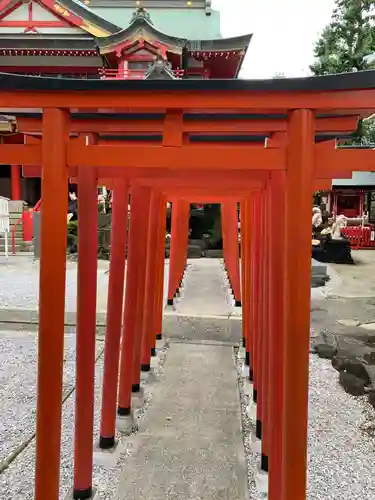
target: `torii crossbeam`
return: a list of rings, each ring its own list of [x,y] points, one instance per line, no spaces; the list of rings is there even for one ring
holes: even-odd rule
[[[308,379],[311,251],[311,193],[337,175],[344,178],[354,170],[375,170],[373,150],[341,150],[331,140],[354,131],[358,118],[369,116],[375,110],[375,71],[299,79],[182,81],[68,80],[0,74],[0,107],[18,116],[19,131],[27,135],[26,144],[0,144],[1,164],[23,164],[25,175],[42,177],[42,190],[38,383],[35,500],[58,500],[59,484],[65,281],[67,189],[69,176],[76,178],[80,187],[79,204],[80,218],[78,276],[77,344],[77,394],[73,498],[86,499],[92,495],[93,384],[95,356],[97,188],[98,179],[108,179],[114,186],[114,211],[101,434],[99,443],[103,447],[113,446],[116,414],[124,418],[131,410],[131,391],[139,391],[140,369],[147,369],[155,337],[161,334],[162,296],[160,289],[163,274],[165,202],[172,194],[183,206],[192,201],[214,200],[241,204],[242,260],[242,304],[244,316],[244,331],[257,403],[257,437],[262,437],[262,470],[269,473],[269,500],[304,500],[306,496]],[[116,398],[121,328],[122,302],[125,262],[127,204],[131,192],[131,208],[119,394]],[[179,226],[178,266],[184,263],[185,218]],[[155,266],[149,255],[155,245]],[[145,310],[151,319],[151,326],[145,320]]]

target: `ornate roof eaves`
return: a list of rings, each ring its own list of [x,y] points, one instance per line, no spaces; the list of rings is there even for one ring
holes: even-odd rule
[[[242,50],[246,51],[252,40],[253,34],[247,34],[243,35],[234,37],[217,39],[197,40],[193,40],[187,41],[186,47],[189,51],[193,52],[200,51],[238,51]]]
[[[97,14],[92,10],[81,2],[72,0],[57,0],[61,5],[74,14],[81,17],[85,21],[89,24],[91,24],[111,34],[115,33],[121,29],[120,27],[108,21]]]
[[[135,35],[139,34],[143,37],[160,42],[168,46],[173,51],[181,52],[187,43],[186,39],[169,36],[155,28],[146,17],[138,17],[127,27],[109,36],[97,39],[98,46],[101,52],[107,53],[118,45],[127,40],[131,40]]]
[[[94,36],[98,36],[98,32],[102,36],[115,33],[121,29],[120,27],[108,21],[97,14],[81,2],[72,0],[58,0],[52,5],[46,0],[39,0],[43,7],[57,15],[86,32]],[[0,12],[4,12],[14,3],[13,0],[2,2],[2,6]],[[58,8],[67,10],[66,17],[62,16],[58,9]]]
[[[131,40],[135,35],[139,34],[143,37],[160,42],[168,47],[171,52],[181,53],[184,48],[191,52],[206,51],[246,51],[251,41],[253,35],[249,34],[236,37],[207,40],[190,40],[182,38],[178,38],[164,33],[158,30],[145,18],[138,18],[128,27],[106,37],[96,39],[101,53],[107,53],[115,49],[116,46],[127,40]]]

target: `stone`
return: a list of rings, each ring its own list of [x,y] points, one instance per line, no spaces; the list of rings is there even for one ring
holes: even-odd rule
[[[344,371],[340,371],[339,380],[340,384],[344,389],[348,393],[354,396],[360,396],[365,394],[366,392],[365,388],[365,384],[362,379],[350,373]]]
[[[258,491],[263,494],[267,494],[268,492],[268,473],[260,469],[260,467],[258,463],[255,467],[254,474],[255,485],[256,485]]]
[[[365,386],[369,386],[371,384],[371,380],[368,373],[366,365],[360,360],[354,358],[352,359],[348,358],[347,356],[338,354],[332,358],[332,366],[339,371],[344,371],[362,380]]]
[[[351,327],[355,327],[361,324],[360,323],[358,320],[350,319],[343,319],[341,320],[337,320],[337,323],[343,326]]]
[[[312,341],[313,349],[317,353],[319,357],[326,359],[332,359],[332,357],[336,355],[338,348],[338,344],[335,335],[327,331],[321,331],[317,337],[313,337]]]
[[[130,435],[132,433],[133,429],[136,424],[133,413],[132,411],[130,414],[125,416],[121,416],[117,415],[116,418],[116,428],[122,433],[126,435]]]
[[[337,352],[337,348],[334,347],[329,345],[323,344],[319,344],[314,346],[314,349],[316,353],[320,358],[327,359],[331,359],[335,356]]]
[[[138,409],[143,407],[145,403],[145,397],[144,390],[142,387],[139,392],[133,393],[132,394],[132,406],[134,409]]]
[[[375,391],[370,391],[368,395],[368,400],[371,405],[375,408]]]
[[[123,451],[123,447],[118,443],[120,442],[115,442],[115,446],[113,448],[105,450],[100,448],[99,446],[95,447],[93,454],[93,463],[98,466],[101,466],[105,468],[111,468],[115,466],[122,451]]]
[[[366,330],[375,330],[375,323],[373,322],[371,323],[369,323],[361,324],[360,327]]]

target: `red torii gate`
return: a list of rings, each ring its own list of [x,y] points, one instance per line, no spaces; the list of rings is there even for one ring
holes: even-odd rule
[[[160,283],[162,256],[162,215],[166,191],[186,200],[196,197],[204,175],[211,177],[205,194],[219,200],[225,195],[241,203],[243,249],[242,256],[244,331],[257,399],[257,435],[262,437],[262,468],[269,471],[269,496],[271,500],[304,500],[306,495],[306,460],[311,244],[311,194],[317,183],[325,183],[339,172],[373,169],[373,152],[342,150],[313,143],[322,114],[343,123],[371,113],[375,106],[374,72],[293,80],[251,81],[88,81],[47,79],[0,75],[0,108],[43,109],[42,139],[26,145],[0,144],[0,157],[3,164],[21,164],[40,175],[41,164],[43,212],[41,224],[40,299],[36,475],[35,500],[58,500],[64,312],[67,189],[69,176],[77,177],[80,185],[79,277],[77,323],[77,404],[74,498],[90,498],[92,486],[92,415],[96,305],[96,190],[98,178],[115,179],[113,239],[108,314],[106,356],[101,443],[103,447],[113,446],[117,372],[107,367],[118,350],[121,325],[121,303],[114,298],[123,290],[126,202],[131,183],[132,205],[118,405],[118,415],[129,414],[131,390],[139,389],[140,366],[146,369],[155,334],[160,332]],[[100,144],[87,145],[80,139],[69,138],[70,132],[83,133],[102,132],[101,125],[90,126],[91,117],[83,130],[71,125],[69,111],[76,113],[163,113],[162,142],[155,144]],[[269,133],[286,132],[284,144],[277,139],[268,147],[243,142],[225,143],[225,133],[242,130],[239,123],[232,124],[232,130],[221,130],[221,141],[190,142],[189,135],[198,130],[185,129],[184,113],[259,114],[253,131],[264,131],[268,121]],[[148,256],[153,234],[157,234],[158,247],[157,270],[150,266]],[[148,298],[145,284],[149,278],[159,282],[155,300]],[[144,304],[153,315],[152,328],[145,328]],[[352,132],[347,123],[336,130],[320,128],[319,132]],[[134,250],[145,233],[148,243],[138,255]],[[270,121],[271,113],[282,113],[286,118],[274,124]],[[264,174],[262,186],[252,187],[260,171]],[[215,130],[214,120],[207,119],[205,133]],[[184,170],[177,186],[167,181]],[[242,183],[230,183],[234,171]],[[266,229],[277,217],[278,222],[269,233]],[[188,186],[187,170],[196,187]]]

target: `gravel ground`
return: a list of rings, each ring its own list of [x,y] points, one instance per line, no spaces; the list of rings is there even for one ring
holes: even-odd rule
[[[22,256],[10,257],[7,261],[4,256],[0,256],[0,309],[17,309],[38,310],[39,284],[39,261],[35,261],[29,256]],[[66,312],[76,312],[77,280],[77,262],[73,261],[67,261],[66,276],[66,301],[65,308]],[[98,260],[97,287],[97,313],[106,312],[108,283],[108,275],[107,271],[109,266],[109,261]],[[164,282],[164,302],[167,303],[167,288],[169,273],[169,265],[167,259],[165,263]]]
[[[35,335],[25,335],[20,340],[28,353],[28,362],[23,364],[21,362],[17,363],[17,384],[11,392],[12,396],[22,400],[22,394],[26,392],[32,395],[32,400],[26,406],[16,407],[4,420],[2,411],[1,418],[4,428],[8,432],[11,425],[13,440],[13,445],[17,445],[25,432],[28,436],[33,433],[35,426]],[[29,445],[0,476],[0,500],[33,500],[33,494],[35,451],[35,439]],[[73,471],[74,413],[74,391],[63,405],[62,444],[61,457],[61,478],[60,499],[64,499],[72,485]],[[98,488],[100,500],[108,500],[113,498],[126,458],[131,449],[131,437],[122,437],[118,434],[117,438],[121,440],[123,451],[115,467],[109,470],[95,465],[94,469],[93,482]],[[97,349],[98,360],[96,365],[95,386],[95,398],[94,445],[98,439],[100,419],[101,397],[101,388],[103,369],[103,358],[101,354],[104,346],[102,342],[97,342]],[[158,353],[160,361],[160,368],[156,370],[154,379],[142,380],[141,384],[145,391],[145,403],[144,407],[136,411],[136,419],[142,418],[152,398],[152,383],[161,377],[167,346]],[[64,368],[64,381],[67,386],[71,388],[74,379],[75,361],[74,335],[67,335],[66,360]],[[30,368],[22,372],[18,369],[20,365],[30,365]],[[12,422],[17,422],[16,428],[13,433]],[[7,384],[8,390],[12,383],[8,379]]]
[[[24,257],[22,256],[10,257],[7,261],[4,256],[0,256],[0,308],[36,310],[38,306],[39,286],[39,261],[35,261],[29,256]],[[66,311],[71,312],[76,312],[77,274],[77,262],[67,261],[66,278]],[[105,309],[106,298],[108,283],[108,276],[105,272],[108,268],[108,261],[98,261],[98,279],[97,283],[98,289],[102,291],[103,299],[99,291],[98,302],[98,309]]]
[[[375,461],[375,434],[374,430],[375,418],[374,411],[364,398],[355,398],[345,393],[338,383],[337,373],[332,367],[329,361],[311,355],[310,360],[309,421],[309,467],[308,500],[373,500],[375,496],[375,480],[373,465]],[[247,416],[246,407],[248,403],[248,397],[244,395],[242,373],[243,360],[238,358],[237,363],[243,422],[245,452],[247,457],[250,500],[263,500],[267,497],[256,490],[253,475],[254,468],[259,461],[259,456],[254,456],[249,447],[250,434],[254,429]]]
[[[0,331],[0,406],[1,410],[0,427],[0,463],[8,457],[20,443],[28,439],[35,432],[36,382],[37,365],[36,360],[36,334],[20,331]],[[74,378],[75,364],[74,356],[75,348],[75,335],[68,333],[65,337],[64,362],[64,389],[69,390],[72,386]]]

